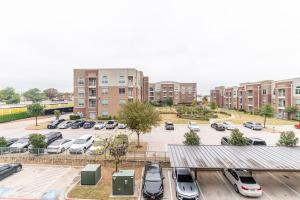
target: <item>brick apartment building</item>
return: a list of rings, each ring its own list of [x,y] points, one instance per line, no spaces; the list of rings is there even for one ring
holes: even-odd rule
[[[287,114],[284,112],[285,108],[292,105],[296,105],[300,108],[300,78],[295,78],[293,79],[284,80],[276,81],[268,80],[256,82],[246,83],[242,83],[237,87],[227,87],[221,86],[214,88],[211,92],[211,100],[217,103],[219,107],[231,109],[237,109],[244,110],[248,112],[258,112],[263,105],[270,104],[275,108],[278,118],[287,118]],[[300,111],[291,117],[300,118]]]
[[[112,68],[110,69],[106,68],[104,69],[74,69],[74,112],[82,113],[84,117],[95,119],[99,116],[103,117],[116,116],[120,109],[122,104],[126,103],[126,101],[148,101],[148,95],[149,79],[143,75],[143,72],[130,68],[120,68],[122,69]]]
[[[161,81],[163,82],[151,83],[150,82],[149,93],[149,100],[151,101],[160,102],[170,98],[173,100],[174,105],[183,104],[191,104],[197,97],[197,84],[195,83],[182,83],[170,81]]]

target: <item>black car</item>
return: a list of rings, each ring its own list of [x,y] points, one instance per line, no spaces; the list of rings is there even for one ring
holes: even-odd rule
[[[225,136],[221,138],[221,145],[231,145],[229,140],[230,140],[229,136]]]
[[[45,140],[46,146],[50,145],[50,144],[59,139],[62,139],[62,133],[60,132],[48,132],[50,133],[46,133],[45,136]],[[32,145],[28,145],[30,146],[28,148],[30,153],[37,153],[35,152],[37,151],[33,150]],[[40,152],[42,153],[43,151],[41,150]]]
[[[246,141],[247,145],[259,145],[266,146],[267,145],[265,141],[259,138],[249,137],[250,138],[246,138]]]
[[[86,129],[90,129],[95,126],[96,122],[92,121],[88,121],[84,123],[83,128]]]
[[[163,184],[163,180],[164,178],[162,174],[162,169],[158,162],[151,162],[145,166],[145,169],[143,177],[143,185],[142,189],[143,191],[143,195],[145,199],[161,199],[163,196],[164,187]]]
[[[226,129],[226,128],[223,124],[219,123],[213,123],[212,122],[211,127],[218,131],[225,131]]]
[[[77,120],[79,121],[75,121],[72,125],[71,128],[73,129],[77,129],[83,127],[83,126],[85,122],[84,120]]]
[[[59,120],[55,120],[49,124],[48,124],[47,128],[50,129],[56,129],[58,125],[64,121],[66,120],[64,119],[57,119]]]
[[[0,180],[2,180],[9,176],[13,174],[21,171],[22,169],[22,165],[20,163],[17,163],[13,164],[9,164],[1,165],[0,168]]]
[[[174,124],[171,122],[165,122],[165,130],[174,130]]]

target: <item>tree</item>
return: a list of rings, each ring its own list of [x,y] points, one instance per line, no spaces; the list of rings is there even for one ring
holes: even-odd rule
[[[191,107],[196,107],[197,105],[197,100],[195,99],[193,100],[191,105],[193,106]]]
[[[125,156],[127,152],[127,148],[124,144],[120,143],[119,144],[119,140],[114,139],[112,143],[111,141],[109,148],[108,147],[109,151],[109,152],[112,157],[114,157],[115,165],[115,172],[119,171],[118,170],[118,165],[122,156]]]
[[[288,116],[289,121],[291,119],[291,115],[297,113],[298,111],[298,107],[294,105],[290,106],[289,106],[285,108],[285,112],[289,115]]]
[[[48,99],[52,100],[58,96],[58,94],[59,94],[57,89],[53,88],[49,88],[47,89],[46,89],[43,91],[45,95]]]
[[[30,134],[29,137],[30,144],[32,145],[32,149],[31,152],[34,153],[42,153],[44,148],[46,148],[47,145],[45,141],[46,138],[45,135],[39,134]]]
[[[240,132],[239,129],[234,129],[234,131],[233,129],[229,139],[229,143],[232,145],[239,146],[245,146],[246,144],[246,138],[242,135],[244,134]]]
[[[266,104],[268,105],[265,105],[261,108],[260,113],[260,115],[264,117],[264,129],[266,124],[266,119],[270,117],[273,117],[275,112],[275,111],[271,104]]]
[[[183,143],[186,145],[199,145],[200,143],[200,138],[197,134],[196,132],[192,131],[185,133],[184,138],[185,136],[185,141]]]
[[[292,131],[286,131],[288,132],[283,132],[280,134],[280,138],[277,144],[279,146],[286,146],[291,147],[296,146],[299,140],[298,136],[297,138],[294,132]]]
[[[211,102],[210,101],[209,106],[211,110],[216,110],[218,107],[216,103],[217,102]]]
[[[161,119],[159,113],[153,106],[148,103],[142,103],[138,101],[134,101],[136,102],[128,102],[124,105],[123,106],[119,114],[119,118],[122,123],[126,124],[129,129],[137,134],[138,143],[137,146],[139,149],[140,145],[140,134],[145,134],[145,133],[150,131],[152,127],[153,126],[157,126]]]
[[[57,121],[59,119],[61,115],[61,111],[59,110],[54,110],[54,114],[56,118]]]
[[[167,97],[167,99],[163,101],[163,105],[164,104],[168,106],[173,106],[173,99],[169,97],[168,99]]]
[[[20,103],[20,95],[17,93],[15,91],[12,87],[6,87],[5,89],[1,90],[0,91],[0,101],[2,101],[8,104],[15,104]]]
[[[31,115],[35,117],[36,125],[37,126],[38,126],[37,122],[38,116],[42,115],[44,110],[44,106],[42,106],[42,105],[38,103],[36,103],[29,105],[27,108],[27,112]]]
[[[7,147],[7,139],[6,141],[5,137],[1,136],[3,137],[0,137],[0,148],[3,147]]]
[[[208,104],[208,100],[207,96],[204,96],[202,99],[202,105],[206,107]]]
[[[42,92],[37,88],[32,88],[34,89],[31,89],[25,92],[23,95],[26,99],[35,103],[38,102],[40,102],[46,98],[44,93]]]

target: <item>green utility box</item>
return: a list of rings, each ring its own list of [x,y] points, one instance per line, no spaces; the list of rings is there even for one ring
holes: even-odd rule
[[[115,172],[112,177],[112,184],[113,190],[112,194],[115,195],[134,195],[135,179],[135,174],[134,170],[120,170],[119,172]]]
[[[85,168],[81,170],[81,185],[96,185],[100,179],[101,177],[101,166],[98,164],[87,164]]]

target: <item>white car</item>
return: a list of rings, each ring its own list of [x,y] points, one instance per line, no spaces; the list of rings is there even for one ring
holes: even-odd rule
[[[233,130],[237,128],[232,122],[230,122],[226,121],[228,122],[223,122],[223,124],[227,130]]]
[[[58,129],[66,129],[70,127],[72,127],[70,126],[74,123],[71,121],[65,121],[63,122],[58,125]]]
[[[94,137],[92,135],[88,134],[87,134],[85,135],[84,135],[75,140],[74,142],[69,149],[69,151],[70,153],[81,154],[85,152],[86,152],[86,151],[94,142]]]
[[[252,175],[249,171],[245,170],[227,169],[229,170],[224,170],[224,174],[228,179],[233,186],[236,192],[239,193],[244,196],[251,197],[258,197],[262,196],[262,190],[261,186],[257,183],[256,182]]]
[[[200,127],[196,122],[190,121],[188,127],[191,131],[195,131],[196,132],[200,131]]]
[[[106,149],[106,145],[108,144],[105,140],[105,139],[100,138],[96,138],[93,145],[90,147],[87,153],[93,155],[100,155],[104,154]]]
[[[103,122],[97,122],[94,127],[95,130],[100,130],[104,128],[105,128],[105,123]]]
[[[50,153],[61,153],[70,148],[71,145],[73,144],[74,140],[68,139],[59,139],[61,140],[57,140],[51,144],[47,147],[47,152]]]
[[[126,129],[127,125],[125,124],[119,123],[118,125],[118,129]]]

